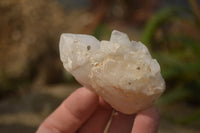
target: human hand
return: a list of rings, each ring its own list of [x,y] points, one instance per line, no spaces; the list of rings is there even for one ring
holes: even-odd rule
[[[106,126],[110,118],[113,109],[106,103],[94,93],[84,87],[77,90],[68,97],[49,117],[47,117],[45,121],[41,124],[36,133],[76,133],[74,132],[83,133],[103,133]],[[127,115],[116,112],[113,115],[112,120],[108,129],[108,133],[156,133],[158,129],[159,121],[159,116],[157,110],[153,107],[149,108],[134,115]]]

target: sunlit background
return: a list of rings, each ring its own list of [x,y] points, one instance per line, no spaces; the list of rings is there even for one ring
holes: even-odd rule
[[[38,126],[61,102],[64,99],[73,91],[80,86],[69,73],[65,71],[60,61],[58,48],[60,33],[78,33],[91,34],[100,39],[109,39],[111,31],[114,29],[127,33],[132,40],[142,41],[150,50],[153,57],[157,59],[161,66],[163,76],[166,81],[166,90],[159,100],[156,104],[159,110],[161,117],[161,121],[159,133],[199,133],[200,131],[200,1],[196,0],[0,0],[0,133],[12,133],[10,132],[20,133],[35,132]]]

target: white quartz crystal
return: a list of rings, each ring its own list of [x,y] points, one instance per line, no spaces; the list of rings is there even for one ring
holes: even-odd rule
[[[165,89],[165,83],[161,75],[160,71],[160,67],[157,61],[152,58],[146,46],[140,42],[130,41],[127,35],[121,32],[114,30],[112,33],[110,41],[99,41],[94,37],[89,35],[75,34],[62,34],[61,37],[59,46],[60,50],[60,56],[66,70],[70,72],[81,84],[95,92],[111,105],[115,109],[123,113],[127,114],[131,114],[135,113],[152,105]]]

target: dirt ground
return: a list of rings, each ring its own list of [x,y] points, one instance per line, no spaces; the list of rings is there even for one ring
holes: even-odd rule
[[[81,85],[76,84],[72,85],[66,85],[60,84],[62,85],[50,86],[44,86],[36,88],[31,92],[22,96],[13,97],[6,99],[0,101],[0,132],[3,133],[9,133],[13,132],[18,133],[30,133],[35,132],[40,123],[66,98],[67,97],[77,88]],[[177,125],[169,122],[165,120],[161,117],[161,121],[159,131],[159,133],[179,133],[177,132],[186,133],[199,133],[199,129],[195,129],[190,127]]]

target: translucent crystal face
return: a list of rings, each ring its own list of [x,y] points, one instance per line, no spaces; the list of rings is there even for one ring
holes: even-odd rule
[[[139,42],[129,40],[128,36],[124,33],[114,30],[111,36],[110,41],[99,41],[94,37],[89,35],[71,34],[62,34],[60,41],[60,56],[66,70],[70,72],[81,84],[94,91],[107,101],[114,108],[124,113],[129,114],[134,113],[151,105],[161,94],[164,91],[165,87],[164,81],[160,73],[160,67],[157,61],[152,58],[146,46]]]
[[[89,52],[90,51],[94,51],[100,48],[100,42],[94,37],[89,35],[73,34],[63,34],[61,35],[60,44],[60,56],[63,63],[66,63],[66,69],[69,70],[73,68],[75,68],[81,65],[82,65],[88,61],[86,57],[85,59],[85,54]]]

